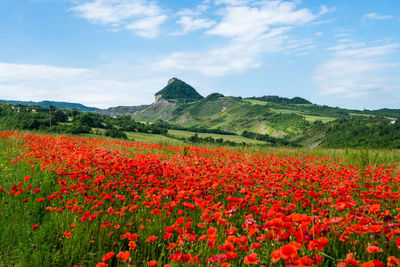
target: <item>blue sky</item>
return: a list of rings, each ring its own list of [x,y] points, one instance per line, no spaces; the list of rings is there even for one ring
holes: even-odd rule
[[[162,0],[0,0],[0,99],[70,101],[103,108],[112,106],[148,104],[153,101],[154,93],[161,89],[171,77],[177,77],[192,85],[204,96],[214,92],[243,97],[269,95],[277,95],[287,97],[301,96],[314,103],[358,109],[400,108],[400,1],[396,0],[276,1],[252,0]]]

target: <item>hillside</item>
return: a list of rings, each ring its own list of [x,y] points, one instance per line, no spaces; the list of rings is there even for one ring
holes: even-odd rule
[[[155,94],[156,101],[162,99],[170,101],[187,102],[191,102],[195,101],[200,100],[203,98],[193,87],[182,81],[176,78],[171,78],[168,82],[167,86],[166,86],[161,90]]]
[[[79,114],[78,110],[86,107],[80,104],[47,101],[37,102],[27,102],[28,104],[39,103],[45,106],[60,104],[66,108],[53,109],[50,115],[48,107],[22,105],[18,100],[16,105],[0,103],[0,128],[5,129],[39,130],[61,133],[92,133],[109,134],[113,136],[130,136],[134,133],[164,134],[166,138],[171,138],[180,142],[204,142],[213,143],[239,139],[246,143],[256,140],[268,145],[285,146],[325,147],[338,148],[349,147],[400,148],[400,130],[399,126],[400,110],[396,109],[364,110],[351,110],[314,104],[300,97],[288,98],[276,96],[268,96],[246,98],[227,96],[217,93],[202,97],[194,88],[175,78],[170,80],[167,86],[157,93],[153,104],[138,106],[122,106],[101,110],[95,109],[93,113],[84,112]],[[63,110],[73,108],[77,110]]]
[[[400,120],[392,121],[385,119],[374,117],[360,117],[352,120],[338,120],[328,125],[322,126],[325,133],[325,137],[320,145],[324,147],[337,148],[348,147],[355,148],[359,147],[378,148],[386,148],[390,149],[395,148],[400,148]]]
[[[395,120],[400,117],[400,110],[388,109],[382,109],[374,111],[366,110],[351,110],[314,104],[301,97],[288,98],[276,96],[268,96],[246,98],[227,96],[218,93],[214,93],[204,98],[191,86],[178,79],[174,78],[169,81],[167,86],[155,94],[155,103],[136,107],[116,107],[101,111],[101,113],[115,116],[120,115],[129,115],[137,121],[152,122],[159,120],[165,121],[172,125],[194,129],[210,129],[241,134],[245,131],[261,134],[266,134],[274,137],[301,140],[306,130],[311,129],[315,122],[329,123],[338,119],[348,119],[368,116],[384,116],[391,120]],[[323,136],[318,130],[314,133],[311,139],[318,143]]]
[[[156,142],[162,140],[166,142],[195,143],[202,143],[222,145],[254,145],[303,147],[352,148],[362,147],[375,148],[400,148],[400,121],[385,118],[381,116],[361,115],[352,115],[346,118],[333,119],[326,116],[324,123],[319,116],[299,115],[310,109],[314,105],[303,105],[304,110],[287,110],[277,109],[276,103],[270,109],[264,109],[272,103],[261,105],[250,100],[213,94],[201,100],[183,105],[163,100],[158,101],[154,104],[138,108],[135,113],[143,119],[153,119],[151,123],[145,123],[136,121],[130,116],[121,115],[113,117],[95,113],[81,112],[74,110],[49,109],[44,107],[23,105],[13,105],[6,103],[0,103],[0,130],[34,130],[62,134],[90,134]],[[282,134],[271,134],[266,131],[259,131],[260,127],[269,127]],[[344,114],[328,108],[324,114]],[[173,116],[168,121],[154,120],[160,117],[167,118]],[[188,121],[178,121],[184,119]]]
[[[57,108],[60,109],[70,110],[75,109],[79,111],[83,111],[94,112],[101,110],[98,108],[92,107],[88,107],[84,105],[77,103],[61,102],[53,101],[49,101],[47,100],[38,102],[28,101],[7,100],[0,100],[0,102],[2,102],[11,104],[16,105],[20,104],[23,105],[36,106],[47,107],[52,106]]]

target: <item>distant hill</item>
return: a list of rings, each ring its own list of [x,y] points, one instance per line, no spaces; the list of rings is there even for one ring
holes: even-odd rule
[[[168,82],[167,86],[166,86],[161,90],[155,94],[156,101],[157,100],[162,99],[170,101],[187,102],[191,102],[203,99],[203,95],[202,97],[193,87],[182,81],[176,78],[171,78]]]
[[[139,130],[148,127],[157,127],[165,129],[188,130],[193,132],[230,133],[275,144],[283,144],[301,145],[309,147],[323,146],[328,147],[359,147],[364,145],[372,148],[400,148],[400,134],[399,130],[400,116],[400,109],[356,110],[313,104],[309,101],[300,97],[289,98],[269,95],[248,98],[225,96],[219,93],[213,93],[205,97],[201,96],[193,87],[176,78],[172,78],[164,88],[155,94],[155,102],[149,105],[112,107],[104,110],[87,107],[81,104],[49,101],[36,102],[20,101],[1,101],[13,104],[34,105],[46,107],[51,105],[61,109],[76,109],[80,111],[91,111],[93,116],[109,115],[100,117],[103,121],[102,126],[110,124],[110,116],[123,121],[132,119],[137,122],[149,122],[139,126],[125,128]],[[37,128],[39,124],[33,120],[28,126]],[[50,123],[45,121],[47,116],[37,120],[45,125]],[[9,120],[5,117],[5,125],[9,125]],[[121,128],[121,125],[117,125],[117,129]]]
[[[329,124],[317,126],[318,125],[313,125],[313,129],[319,127],[326,133],[320,146],[334,148],[341,148],[346,147],[353,148],[357,147],[380,148],[386,148],[390,149],[395,148],[400,148],[400,120],[394,121],[377,117],[369,117],[361,116],[349,120],[345,119],[337,120]]]
[[[268,102],[282,104],[312,104],[311,102],[303,98],[299,97],[295,97],[291,99],[283,97],[275,96],[264,96],[260,97],[249,97],[248,99],[258,100]]]
[[[15,105],[21,104],[24,105],[29,105],[46,107],[53,106],[59,109],[64,109],[68,110],[75,109],[81,111],[95,112],[101,110],[98,108],[92,107],[88,107],[84,105],[77,103],[62,102],[50,101],[47,100],[38,102],[28,101],[7,100],[0,100],[0,102],[3,102]]]
[[[178,79],[174,78],[169,81],[167,86],[155,94],[155,102],[150,105],[144,105],[136,107],[116,107],[100,111],[100,113],[114,116],[123,115],[129,115],[137,121],[152,122],[161,120],[177,127],[186,127],[194,130],[204,129],[241,134],[246,130],[249,135],[260,134],[265,140],[265,135],[292,140],[311,146],[319,145],[325,137],[330,138],[323,143],[332,146],[334,129],[337,127],[332,123],[339,120],[347,121],[348,127],[353,128],[351,121],[364,118],[375,117],[379,120],[387,121],[379,125],[385,125],[390,131],[390,124],[386,122],[400,119],[400,109],[362,110],[353,110],[314,104],[304,98],[298,97],[288,98],[268,95],[260,97],[253,97],[247,98],[227,96],[217,93],[213,93],[204,98],[191,86]]]

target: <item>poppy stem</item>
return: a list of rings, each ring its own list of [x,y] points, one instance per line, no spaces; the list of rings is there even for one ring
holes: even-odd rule
[[[319,255],[320,253],[321,255],[326,257],[334,261],[335,261],[339,262],[340,260],[335,259],[332,257],[328,255],[323,252],[319,251]]]

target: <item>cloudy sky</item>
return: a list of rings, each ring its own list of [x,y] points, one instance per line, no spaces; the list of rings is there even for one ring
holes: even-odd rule
[[[269,95],[277,95],[287,97],[301,96],[317,104],[361,109],[400,108],[400,0],[338,0],[334,1],[314,0],[275,1],[259,0],[49,0],[0,0],[0,99],[17,100],[47,100],[77,102],[90,106],[105,108],[111,106],[148,104],[153,101],[154,93],[161,89],[171,77],[177,77],[192,85],[204,96],[214,92],[243,97]]]

